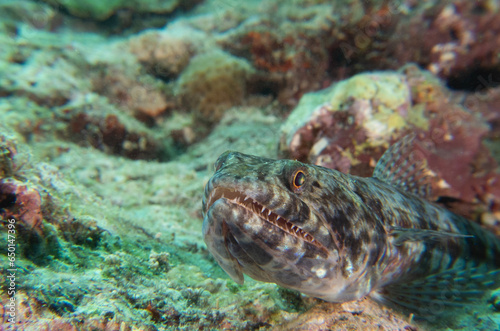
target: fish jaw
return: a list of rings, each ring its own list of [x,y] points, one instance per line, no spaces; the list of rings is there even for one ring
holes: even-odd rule
[[[221,201],[207,211],[204,218],[202,229],[203,237],[209,251],[225,272],[237,283],[241,285],[244,283],[244,280],[241,267],[237,260],[230,252],[227,246],[228,238],[230,235],[228,232],[227,222],[223,218],[217,217],[222,211],[228,207]]]
[[[236,283],[243,284],[242,272],[257,280],[267,282],[273,282],[285,287],[298,290],[315,297],[321,297],[332,290],[332,283],[342,284],[338,277],[339,258],[337,252],[329,252],[311,243],[297,235],[293,235],[271,223],[258,214],[226,198],[220,198],[211,204],[204,218],[203,231],[204,239],[209,250],[219,264]],[[342,292],[335,289],[334,293]],[[276,246],[277,241],[282,244]]]

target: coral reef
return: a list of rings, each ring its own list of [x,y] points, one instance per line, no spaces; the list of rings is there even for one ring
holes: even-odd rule
[[[409,132],[417,133],[419,146],[435,176],[435,192],[449,208],[477,220],[500,236],[500,181],[498,170],[500,143],[500,88],[498,84],[498,1],[447,0],[443,1],[276,0],[270,1],[197,0],[181,1],[20,1],[0,0],[0,245],[0,266],[7,265],[7,220],[15,217],[17,234],[16,266],[18,325],[1,324],[5,330],[49,330],[290,329],[414,329],[426,326],[397,311],[365,301],[341,304],[326,303],[277,286],[248,280],[242,287],[231,281],[208,253],[202,239],[200,201],[217,156],[229,149],[267,157],[286,156],[369,177],[378,158],[390,143]],[[500,324],[497,293],[484,309],[465,314],[457,322],[432,325],[432,329],[495,329]],[[2,305],[9,297],[1,291]]]
[[[103,151],[135,159],[140,158],[156,159],[168,157],[169,143],[169,132],[153,133],[147,126],[155,125],[155,120],[174,106],[173,88],[169,90],[161,81],[146,73],[132,54],[121,51],[128,46],[123,43],[116,43],[107,48],[107,52],[114,55],[106,57],[99,53],[101,45],[98,37],[85,34],[74,40],[71,48],[66,47],[64,37],[59,39],[53,34],[42,31],[34,31],[22,38],[5,38],[4,46],[0,52],[0,69],[1,75],[0,95],[4,97],[0,107],[6,114],[5,123],[23,133],[26,139],[49,140],[57,136],[84,144],[88,144]]]
[[[273,3],[261,3],[266,8],[258,18],[240,24],[229,33],[221,35],[218,39],[218,43],[225,49],[238,56],[245,57],[259,72],[249,84],[249,89],[255,93],[275,95],[282,105],[294,106],[304,92],[319,89],[328,85],[331,79],[328,75],[330,64],[329,46],[332,40],[330,32],[341,2],[329,3],[310,1],[292,1],[293,5],[285,6],[280,6]]]
[[[41,196],[35,189],[27,187],[27,185],[19,181],[11,179],[5,179],[0,181],[0,197],[1,203],[0,216],[4,219],[14,218],[26,231],[32,231],[38,234],[42,234]]]
[[[497,54],[500,44],[496,36],[500,30],[500,24],[498,20],[498,5],[493,1],[452,1],[427,9],[400,24],[386,43],[390,46],[386,54],[392,58],[397,58],[400,65],[410,61],[416,61],[438,76],[446,79],[451,88],[474,90],[478,88],[484,88],[493,86],[482,86],[478,76],[493,72],[498,77],[498,67],[500,63]],[[426,17],[426,24],[422,26],[422,17]]]
[[[230,32],[218,38],[220,44],[232,53],[246,58],[262,73],[255,84],[255,91],[277,95],[280,102],[294,107],[304,92],[324,88],[332,82],[366,70],[397,69],[411,61],[445,79],[450,88],[473,91],[498,86],[498,41],[496,37],[499,8],[495,1],[482,1],[446,0],[437,4],[425,2],[403,1],[333,1],[328,3],[312,1],[293,1],[294,5],[278,6],[271,4],[255,21],[241,23]]]
[[[186,1],[172,0],[164,1],[152,0],[144,1],[116,0],[101,2],[103,1],[87,1],[84,3],[72,0],[43,0],[46,2],[57,7],[60,7],[67,11],[71,14],[78,17],[91,19],[101,21],[106,19],[120,11],[127,10],[144,14],[150,13],[161,14],[167,14],[172,12],[176,9],[180,7],[188,8],[196,4],[200,0],[190,0]]]
[[[153,159],[158,157],[162,154],[160,150],[161,143],[146,133],[142,132],[135,132],[127,128],[116,114],[104,114],[100,108],[98,115],[88,111],[83,112],[77,108],[67,108],[62,111],[69,117],[65,134],[76,142],[81,144],[87,142],[94,147],[109,153],[120,155],[133,159]]]

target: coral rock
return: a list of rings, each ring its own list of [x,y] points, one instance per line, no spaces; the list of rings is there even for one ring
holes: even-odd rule
[[[2,134],[0,134],[0,178],[8,177],[13,175],[15,171],[16,167],[14,160],[17,154],[17,150],[16,145],[13,140],[10,139]]]
[[[0,213],[3,219],[14,218],[16,222],[25,228],[26,230],[33,231],[40,235],[42,232],[42,213],[41,208],[42,202],[39,192],[23,183],[13,179],[4,179],[0,181]]]
[[[380,147],[390,140],[394,133],[408,128],[407,120],[410,116],[410,91],[404,76],[394,73],[371,73],[358,75],[337,84],[328,89],[318,92],[304,95],[296,109],[292,112],[282,129],[282,150],[287,150],[292,158],[313,163],[347,172],[361,161],[357,158],[376,147]],[[364,141],[370,142],[363,146]]]
[[[395,68],[412,61],[416,62],[438,76],[447,80],[449,86],[458,89],[474,90],[491,87],[479,78],[491,74],[498,75],[499,57],[497,56],[500,45],[500,41],[497,37],[500,31],[500,22],[498,18],[498,5],[493,1],[477,1],[455,0],[440,3],[435,6],[423,6],[419,4],[412,14],[400,19],[395,29],[390,32],[388,39],[384,44],[379,60],[383,67]]]
[[[242,102],[246,92],[246,83],[249,76],[252,71],[251,67],[245,60],[237,58],[227,53],[220,51],[215,51],[207,53],[201,54],[193,58],[187,67],[182,73],[179,80],[178,88],[178,92],[182,99],[184,106],[193,111],[197,119],[203,122],[214,123],[220,119],[225,110]]]
[[[129,9],[141,13],[155,13],[159,14],[166,13],[170,13],[181,5],[181,1],[177,0],[169,0],[165,1],[151,0],[144,1],[134,0],[114,0],[102,1],[98,0],[94,1],[86,1],[84,2],[76,0],[43,0],[46,2],[53,5],[60,6],[66,10],[71,14],[78,17],[92,19],[102,21],[107,19],[118,11],[120,10]]]
[[[160,141],[145,127],[133,119],[128,118],[106,103],[101,98],[97,98],[94,103],[95,109],[83,109],[76,105],[67,108],[61,109],[58,119],[66,123],[66,128],[61,135],[83,145],[88,144],[93,147],[108,153],[122,156],[133,159],[157,159],[164,156],[166,145]]]
[[[153,82],[142,82],[114,70],[109,70],[94,80],[94,90],[99,93],[107,97],[110,101],[133,111],[135,116],[141,119],[145,116],[150,118],[154,118],[163,114],[172,104],[168,102],[165,96],[160,89],[159,86],[155,86]]]
[[[497,164],[483,142],[488,133],[487,120],[469,112],[459,103],[454,103],[450,93],[428,74],[411,65],[402,69],[402,73],[381,73],[361,74],[321,91],[305,95],[282,128],[281,149],[289,157],[362,176],[371,176],[376,163],[388,145],[409,132],[416,132],[421,142],[417,145],[427,160],[429,169],[435,174],[433,185],[435,197],[443,196],[462,200],[461,210],[453,210],[468,217],[473,217],[478,208],[484,210],[498,208],[500,197],[498,186],[500,177],[496,172]]]
[[[148,31],[131,39],[129,43],[131,51],[146,68],[150,72],[154,75],[166,79],[170,79],[177,76],[186,66],[194,53],[195,47],[185,36],[175,36],[157,31]]]

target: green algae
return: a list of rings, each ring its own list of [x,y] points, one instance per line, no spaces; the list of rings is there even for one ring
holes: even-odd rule
[[[428,130],[430,125],[428,119],[425,115],[425,106],[421,104],[419,104],[412,107],[408,114],[408,121],[417,127],[422,129],[424,130]]]
[[[127,9],[133,9],[139,12],[150,13],[170,13],[180,5],[179,0],[158,1],[160,0],[149,0],[145,1],[129,0],[91,1],[59,0],[43,0],[52,5],[59,6],[65,9],[74,16],[93,19],[99,21],[107,19],[117,11]]]

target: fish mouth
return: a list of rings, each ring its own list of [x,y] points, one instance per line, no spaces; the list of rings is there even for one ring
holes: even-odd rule
[[[263,220],[275,226],[285,232],[293,236],[297,237],[326,251],[326,248],[309,233],[300,227],[294,224],[282,216],[257,201],[251,197],[239,191],[226,188],[219,187],[212,190],[208,197],[205,209],[207,211],[218,199],[225,199],[231,203],[239,206],[258,216]]]

